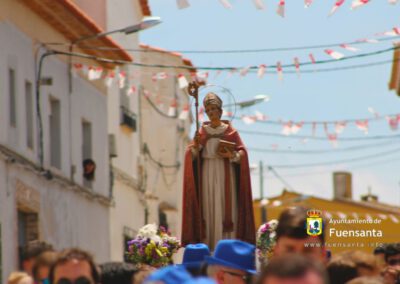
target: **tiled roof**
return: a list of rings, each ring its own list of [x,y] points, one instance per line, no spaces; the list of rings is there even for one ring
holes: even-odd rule
[[[20,0],[28,7],[55,29],[66,37],[66,39],[72,42],[83,37],[89,36],[104,32],[86,13],[70,0]],[[114,48],[114,50],[98,50],[88,49],[84,51],[89,54],[116,60],[121,60],[132,61],[132,58],[125,50],[109,37],[106,36],[97,38],[85,40],[85,44],[92,46],[101,46]]]

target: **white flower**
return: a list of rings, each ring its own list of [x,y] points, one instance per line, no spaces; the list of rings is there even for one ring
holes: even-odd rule
[[[270,227],[270,230],[274,231],[276,230],[278,225],[278,221],[275,219],[272,220],[268,222],[268,223]]]
[[[156,243],[160,243],[161,242],[161,238],[157,235],[150,237],[151,241],[152,240]]]
[[[144,226],[139,230],[138,236],[142,237],[143,238],[151,238],[157,235],[158,228],[156,224],[148,224]]]
[[[276,232],[275,231],[270,234],[270,239],[272,239],[276,237]]]

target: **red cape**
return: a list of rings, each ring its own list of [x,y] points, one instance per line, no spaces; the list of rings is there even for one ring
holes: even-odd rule
[[[236,171],[237,189],[237,207],[238,209],[237,220],[234,220],[237,225],[236,234],[236,238],[253,244],[255,243],[255,227],[253,210],[252,195],[248,154],[240,137],[237,131],[231,126],[229,122],[223,121],[229,125],[221,139],[236,143],[236,151],[242,150],[241,159]],[[183,245],[191,243],[197,243],[204,242],[204,225],[207,226],[207,224],[203,224],[199,201],[199,193],[196,182],[197,178],[196,161],[192,159],[191,148],[193,144],[187,147],[185,154],[183,186],[183,198],[182,235],[181,240]],[[200,144],[204,146],[208,138],[205,130],[202,126],[199,131],[200,135]]]

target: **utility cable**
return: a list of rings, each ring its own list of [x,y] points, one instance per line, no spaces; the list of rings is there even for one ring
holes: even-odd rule
[[[146,143],[145,142],[143,151],[145,155],[147,155],[150,159],[150,160],[156,164],[161,168],[178,168],[180,167],[180,163],[179,162],[175,164],[171,165],[167,165],[162,163],[159,161],[158,161],[152,156],[150,151]]]
[[[275,149],[256,148],[248,147],[247,149],[252,152],[262,152],[266,153],[283,154],[322,154],[326,153],[327,154],[335,154],[339,152],[355,151],[384,146],[396,144],[400,143],[397,141],[389,141],[385,143],[377,143],[365,145],[361,145],[353,146],[345,148],[328,149],[308,150],[283,150],[279,149],[273,150]]]
[[[281,181],[289,190],[294,191],[295,191],[291,185],[282,177],[278,174],[276,170],[271,166],[268,166],[267,169],[273,173],[275,177]]]
[[[81,53],[66,52],[62,51],[52,50],[56,54],[62,55],[73,56],[91,59],[96,60],[102,62],[116,64],[124,64],[142,67],[151,68],[165,68],[195,70],[234,70],[243,69],[244,67],[222,67],[200,66],[174,65],[150,64],[139,63],[123,60],[114,60]],[[397,46],[389,48],[372,52],[365,53],[344,57],[340,59],[333,59],[321,60],[313,62],[305,62],[299,63],[300,66],[315,65],[325,64],[330,63],[336,62],[346,61],[359,58],[369,57],[390,52],[396,50],[400,49],[400,46]],[[279,67],[284,68],[289,68],[296,67],[296,64],[284,64]],[[246,67],[249,70],[258,70],[259,66],[254,65],[252,66]],[[276,68],[278,65],[269,65],[268,68]]]
[[[355,158],[332,161],[316,163],[300,164],[281,164],[273,165],[274,168],[300,168],[313,167],[327,165],[331,165],[345,163],[350,163],[359,161],[372,159],[378,157],[390,155],[392,155],[398,151],[400,151],[400,148],[396,148],[389,151],[386,151],[369,155],[359,157]]]

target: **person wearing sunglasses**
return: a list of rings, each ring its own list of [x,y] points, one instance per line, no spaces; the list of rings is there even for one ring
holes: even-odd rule
[[[100,283],[100,278],[98,270],[96,265],[91,255],[87,252],[77,248],[71,248],[60,252],[56,260],[50,269],[49,278],[50,284],[96,284]]]

